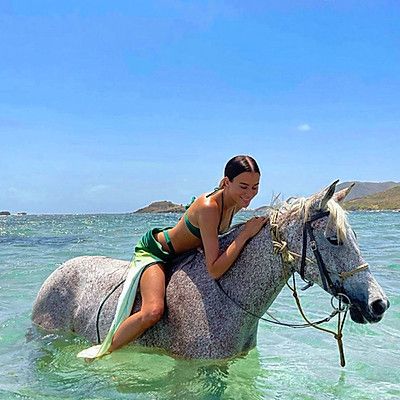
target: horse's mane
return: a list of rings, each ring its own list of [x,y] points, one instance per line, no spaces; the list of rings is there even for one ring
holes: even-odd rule
[[[307,220],[309,216],[311,206],[315,200],[315,195],[308,198],[303,197],[297,198],[292,197],[281,203],[278,210],[280,214],[285,214],[285,219],[299,217],[303,216],[303,223]],[[330,212],[330,215],[327,226],[335,226],[337,237],[342,242],[346,239],[348,223],[347,214],[345,210],[335,200],[331,199],[327,203],[327,207]]]

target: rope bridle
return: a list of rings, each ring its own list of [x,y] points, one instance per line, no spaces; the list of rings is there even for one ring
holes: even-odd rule
[[[289,265],[292,273],[293,287],[286,282],[287,286],[291,291],[301,316],[305,320],[306,324],[295,324],[285,323],[280,321],[267,312],[267,313],[273,320],[262,317],[255,314],[248,310],[236,300],[235,300],[224,290],[219,281],[216,281],[217,285],[228,298],[237,306],[250,315],[261,320],[278,325],[294,328],[298,328],[313,327],[319,330],[332,334],[337,341],[340,357],[340,366],[345,367],[345,361],[343,343],[343,329],[348,310],[351,306],[351,302],[347,295],[343,294],[343,286],[344,280],[359,272],[366,270],[368,266],[367,262],[349,271],[338,273],[340,284],[333,282],[320,253],[315,238],[312,225],[313,222],[329,215],[330,211],[321,211],[311,218],[304,222],[303,228],[302,247],[302,254],[300,255],[288,249],[287,242],[282,239],[278,222],[279,211],[275,210],[270,217],[270,229],[274,251],[274,253],[280,255],[282,266]],[[318,265],[322,283],[325,290],[332,293],[331,303],[333,310],[329,316],[319,321],[310,321],[304,312],[298,295],[293,265],[296,257],[301,259],[300,274],[302,278],[307,284],[302,290],[305,290],[315,283],[305,280],[305,269],[307,261]],[[330,321],[336,314],[338,317],[337,332],[318,326],[321,324]],[[310,238],[310,246],[312,250],[316,261],[314,261],[306,257],[307,249],[308,235]],[[335,308],[334,303],[334,298],[338,299],[339,304]]]

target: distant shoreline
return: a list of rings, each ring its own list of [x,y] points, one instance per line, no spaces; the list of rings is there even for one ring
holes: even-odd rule
[[[343,208],[348,212],[400,212],[400,184],[393,182],[372,183],[370,182],[354,182],[355,184],[348,197],[348,200],[343,202]],[[118,215],[141,214],[183,214],[187,208],[183,205],[174,203],[170,201],[163,200],[150,203],[149,205],[135,211],[119,212],[87,212],[79,213],[69,212],[65,213],[61,212],[53,213],[36,213],[30,214],[26,212],[12,212],[0,209],[0,217],[12,216],[16,216],[20,217],[28,215],[101,215]],[[272,207],[265,205],[253,209],[243,210],[240,212],[263,212],[267,211]],[[339,189],[349,186],[352,182],[344,182]],[[360,197],[353,197],[355,195]]]
[[[35,213],[23,215],[12,214],[8,215],[0,215],[0,219],[10,217],[28,217],[33,216],[37,217],[42,216],[83,216],[106,215],[134,215],[138,214],[147,215],[166,214],[171,215],[175,214],[180,215],[183,213],[177,212],[143,212],[139,213],[131,212],[94,212],[92,213],[39,213],[35,214]],[[348,213],[400,213],[400,209],[365,210],[364,209],[360,210],[344,210]],[[251,209],[239,211],[245,213],[252,213],[256,212],[258,211]]]

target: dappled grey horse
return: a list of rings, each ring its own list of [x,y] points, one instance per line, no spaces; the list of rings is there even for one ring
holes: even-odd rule
[[[308,198],[295,199],[282,205],[276,213],[276,223],[283,245],[297,255],[291,263],[283,262],[281,255],[275,251],[269,226],[265,226],[246,246],[234,264],[217,282],[207,274],[203,252],[197,251],[183,255],[171,264],[167,272],[166,306],[163,318],[136,340],[137,344],[164,349],[170,354],[187,358],[223,359],[247,352],[255,346],[259,319],[253,315],[262,316],[273,302],[291,275],[297,270],[309,284],[315,282],[332,295],[339,296],[342,292],[344,301],[351,303],[350,312],[353,321],[360,323],[380,321],[389,305],[388,299],[374,278],[360,252],[355,235],[347,220],[345,213],[339,204],[347,194],[349,188],[334,194],[337,181],[327,188]],[[94,343],[104,338],[111,324],[129,262],[97,256],[84,256],[69,260],[52,273],[42,286],[33,307],[32,321],[46,330],[66,330],[75,332]],[[237,225],[229,232],[220,238],[221,249],[225,249],[239,233],[243,225]],[[140,291],[136,298],[133,311],[140,309]],[[325,273],[321,270],[319,258],[323,261]]]

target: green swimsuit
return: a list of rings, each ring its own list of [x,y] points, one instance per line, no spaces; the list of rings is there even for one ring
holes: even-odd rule
[[[134,257],[132,261],[120,296],[118,300],[115,316],[111,325],[109,331],[102,344],[96,345],[82,351],[78,354],[78,357],[89,359],[99,358],[107,353],[111,345],[113,336],[123,321],[131,315],[132,309],[140,279],[143,272],[148,266],[158,263],[166,263],[172,260],[176,254],[167,231],[172,227],[162,229],[155,228],[145,233],[135,247]],[[201,240],[201,234],[200,229],[192,224],[189,220],[186,211],[184,215],[184,220],[186,225],[191,233]],[[163,250],[162,246],[155,238],[155,234],[159,232],[163,232],[170,251],[169,253]],[[222,209],[218,229],[219,233],[223,215],[223,192],[222,194]],[[220,189],[219,188],[206,196],[208,197]],[[229,227],[234,213],[233,211],[230,218]],[[194,197],[188,207],[195,201]]]
[[[198,238],[201,239],[201,234],[200,229],[192,224],[189,219],[187,214],[188,210],[187,209],[184,215],[184,220],[187,227],[192,234]],[[222,195],[222,200],[221,198],[222,205],[222,209],[219,222],[218,227],[217,229],[219,234],[222,234],[224,232],[220,232],[220,227],[222,222],[223,216],[224,201],[223,192]],[[228,229],[231,224],[234,212],[232,212],[229,223],[228,227]],[[213,191],[215,192],[213,192],[206,196],[207,198],[216,192],[216,190]],[[188,208],[189,208],[195,199],[194,197]]]
[[[108,333],[101,344],[90,347],[80,352],[77,356],[81,358],[90,359],[98,358],[108,353],[114,335],[123,321],[131,315],[132,309],[136,295],[137,290],[140,280],[142,274],[146,268],[152,265],[160,263],[167,263],[173,259],[173,255],[163,250],[161,244],[155,239],[154,235],[159,232],[163,232],[163,229],[155,228],[145,233],[135,247],[134,256],[130,264],[123,288],[118,300],[116,311]]]

